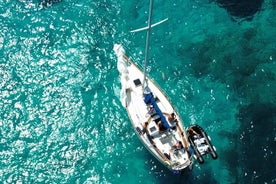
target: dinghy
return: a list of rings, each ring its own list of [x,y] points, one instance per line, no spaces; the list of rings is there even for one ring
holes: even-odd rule
[[[127,56],[125,50],[121,44],[115,44],[113,49],[117,57],[117,67],[120,74],[120,79],[122,87],[121,92],[121,100],[123,105],[126,109],[133,128],[142,142],[152,155],[169,169],[176,172],[181,171],[192,164],[191,156],[189,150],[189,143],[187,140],[187,136],[182,120],[170,101],[161,89],[156,85],[154,81],[147,76],[148,53],[151,24],[152,9],[153,5],[153,0],[150,0],[150,9],[149,14],[148,27],[140,29],[139,30],[147,29],[147,34],[145,54],[144,69],[143,71]]]
[[[218,157],[215,147],[212,145],[210,137],[207,134],[203,129],[203,128],[198,125],[191,125],[187,130],[188,140],[190,144],[194,151],[194,156],[200,164],[203,164],[204,162],[203,156],[209,154],[210,154],[213,159],[217,159]]]

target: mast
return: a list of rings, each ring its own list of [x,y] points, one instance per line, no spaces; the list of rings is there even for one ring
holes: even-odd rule
[[[149,12],[148,21],[147,35],[146,40],[145,54],[144,65],[144,72],[143,87],[143,91],[145,91],[145,89],[148,85],[147,80],[147,73],[148,57],[149,44],[150,38],[150,34],[152,18],[153,5],[153,1],[155,0],[150,0]]]

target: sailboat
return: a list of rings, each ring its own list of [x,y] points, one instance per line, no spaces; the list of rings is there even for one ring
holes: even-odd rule
[[[123,105],[126,109],[132,125],[134,129],[141,141],[153,156],[169,169],[175,172],[179,172],[192,165],[192,159],[189,148],[190,146],[184,126],[178,113],[166,95],[147,74],[148,56],[150,31],[153,26],[151,23],[153,6],[153,0],[150,0],[148,26],[145,28],[138,29],[138,31],[143,30],[147,30],[144,67],[143,71],[139,68],[131,58],[127,56],[122,44],[115,44],[113,49],[117,57],[117,67],[120,74],[120,79],[122,87],[121,92],[121,100]]]

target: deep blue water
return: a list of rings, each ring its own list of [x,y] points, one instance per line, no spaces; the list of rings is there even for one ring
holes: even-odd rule
[[[205,128],[211,137],[219,155],[217,161],[207,157],[204,165],[195,165],[192,172],[186,172],[181,175],[174,175],[149,154],[137,138],[132,128],[125,110],[120,103],[120,85],[115,56],[112,49],[114,43],[122,43],[126,48],[127,52],[138,64],[142,66],[146,32],[131,33],[128,31],[146,26],[149,1],[118,1],[104,0],[95,2],[90,0],[0,0],[0,7],[0,183],[231,183],[275,183],[276,121],[276,18],[276,0],[241,1],[219,0],[162,1],[156,0],[154,6],[153,23],[168,17],[168,21],[152,29],[150,53],[150,75],[165,92],[174,103],[186,125],[197,124]]]

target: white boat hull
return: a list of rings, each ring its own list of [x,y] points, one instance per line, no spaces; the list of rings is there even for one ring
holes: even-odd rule
[[[143,72],[125,54],[124,48],[120,45],[116,44],[114,46],[114,51],[117,57],[117,66],[120,73],[120,79],[122,87],[121,94],[121,100],[122,104],[126,109],[135,131],[146,148],[163,164],[171,170],[176,171],[182,170],[191,165],[191,157],[189,153],[189,147],[185,130],[178,114],[166,96],[152,80],[148,79],[148,87],[156,99],[156,103],[169,124],[170,128],[163,132],[160,132],[157,124],[154,120],[157,115],[152,115],[149,111],[150,105],[144,102],[144,95],[142,87],[142,83],[144,76]],[[184,148],[175,150],[171,148],[180,140]],[[175,113],[175,118],[178,122],[168,120],[168,116],[172,113]],[[145,129],[145,124],[148,120],[148,124]]]

